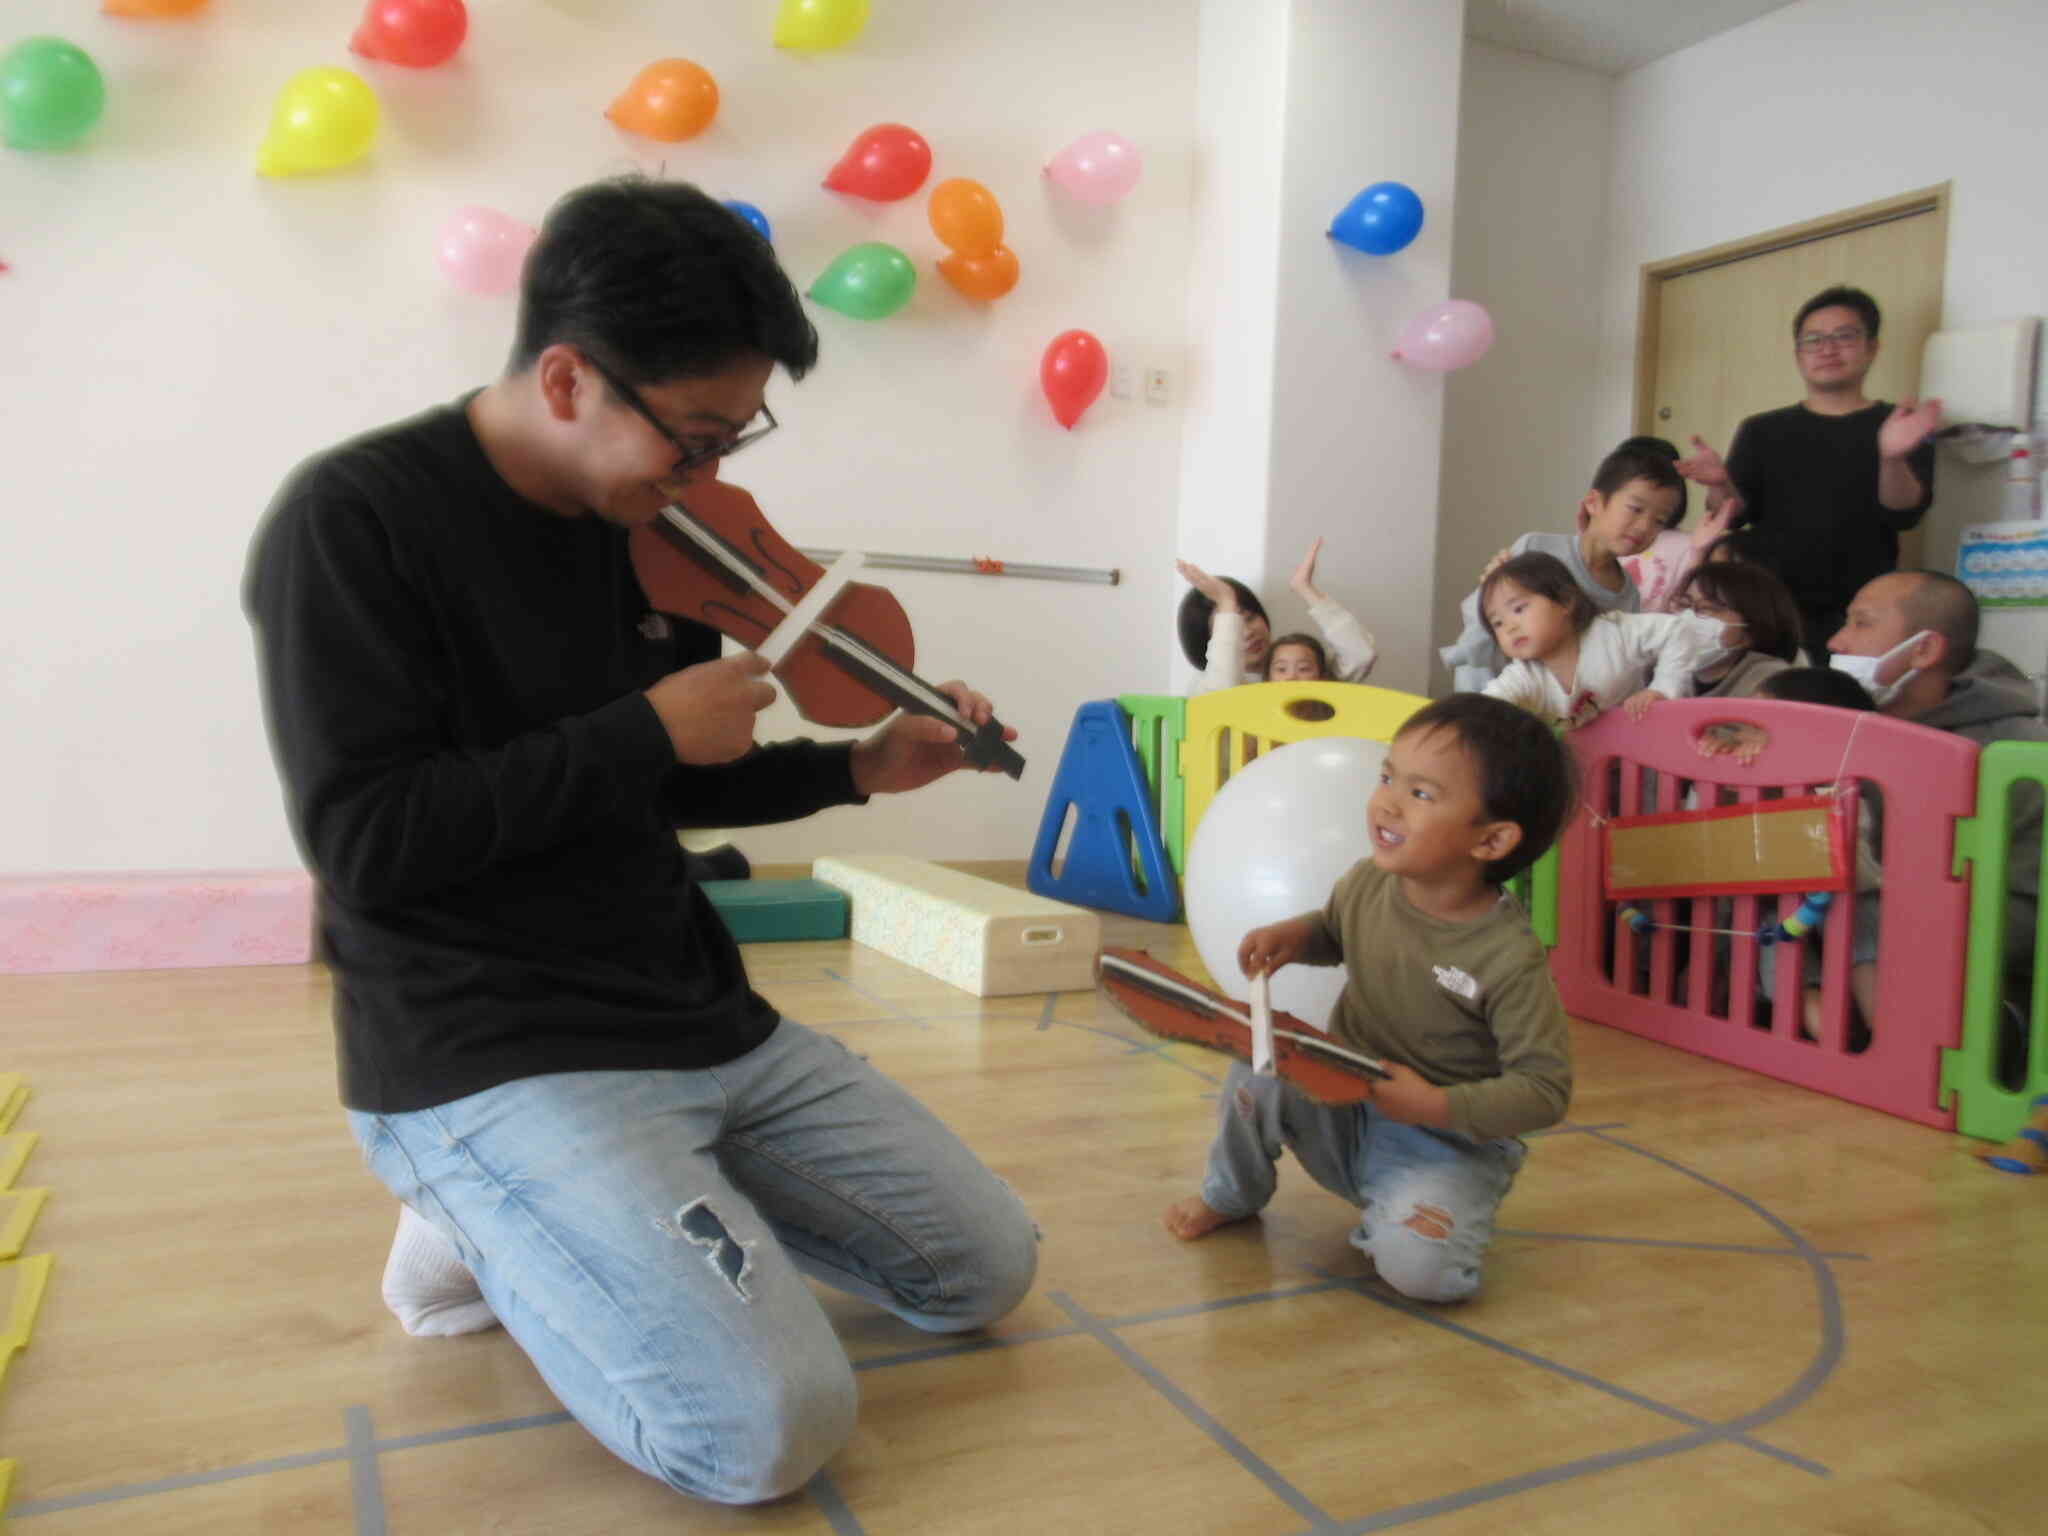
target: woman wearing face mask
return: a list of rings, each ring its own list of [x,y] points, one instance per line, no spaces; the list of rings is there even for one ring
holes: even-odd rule
[[[1754,697],[1767,679],[1798,661],[1799,613],[1790,592],[1778,578],[1762,567],[1738,562],[1697,565],[1674,594],[1670,604],[1675,611],[1687,611],[1723,624],[1724,647],[1694,674],[1694,697]]]

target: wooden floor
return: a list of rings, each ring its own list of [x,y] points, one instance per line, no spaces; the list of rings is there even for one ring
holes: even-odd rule
[[[1540,1139],[1506,1208],[1481,1298],[1458,1309],[1415,1308],[1380,1287],[1345,1240],[1353,1214],[1290,1168],[1266,1217],[1185,1246],[1160,1229],[1161,1208],[1197,1186],[1221,1059],[1148,1040],[1088,992],[980,1001],[872,952],[842,942],[751,947],[756,985],[788,1014],[840,1037],[921,1095],[1024,1194],[1045,1234],[1037,1289],[987,1340],[935,1340],[842,1297],[826,1302],[863,1374],[859,1430],[807,1492],[768,1509],[730,1511],[685,1501],[617,1462],[570,1422],[502,1331],[449,1341],[407,1339],[377,1297],[394,1204],[363,1170],[334,1103],[326,976],[314,967],[0,978],[0,1069],[24,1073],[34,1093],[16,1126],[42,1135],[17,1184],[53,1190],[28,1247],[57,1261],[38,1330],[0,1388],[0,1455],[18,1459],[10,1528],[18,1536],[208,1533],[887,1533],[1467,1533],[2041,1532],[2048,1526],[2048,1180],[1995,1175],[1945,1136],[1592,1026],[1575,1026],[1579,1089],[1570,1124]],[[1185,930],[1110,918],[1110,938],[1193,963]]]

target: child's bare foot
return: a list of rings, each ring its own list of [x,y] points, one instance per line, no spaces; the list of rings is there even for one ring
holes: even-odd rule
[[[1199,1239],[1219,1227],[1244,1218],[1227,1216],[1212,1209],[1198,1195],[1173,1203],[1165,1214],[1164,1224],[1169,1232],[1186,1242]]]

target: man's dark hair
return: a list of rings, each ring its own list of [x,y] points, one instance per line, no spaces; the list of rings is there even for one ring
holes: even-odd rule
[[[1323,680],[1331,679],[1331,670],[1327,651],[1320,638],[1305,632],[1293,632],[1274,639],[1270,642],[1266,670],[1269,678],[1273,657],[1282,646],[1291,645],[1308,649],[1315,659],[1319,675]]]
[[[1213,623],[1215,604],[1197,589],[1190,587],[1183,597],[1177,613],[1178,635],[1184,654],[1197,670],[1206,668],[1208,646]],[[1243,582],[1228,576],[1219,578],[1235,592],[1241,610],[1249,618],[1254,616],[1266,620],[1270,630],[1270,620],[1259,599]]]
[[[1676,454],[1668,451],[1672,446],[1662,439],[1631,438],[1609,453],[1600,463],[1592,480],[1591,489],[1602,496],[1609,496],[1634,479],[1643,479],[1658,487],[1678,490],[1681,514],[1685,498],[1685,482],[1675,466]]]
[[[508,372],[523,372],[550,344],[567,343],[585,351],[632,386],[707,376],[748,357],[767,357],[798,379],[817,361],[818,336],[768,243],[739,216],[691,185],[632,176],[592,183],[565,194],[550,210],[524,264],[517,329]]]
[[[1689,594],[1739,613],[1747,634],[1746,648],[1790,663],[1797,655],[1802,637],[1802,620],[1795,600],[1781,579],[1764,567],[1755,563],[1726,562],[1696,565],[1673,596],[1674,606]]]
[[[1425,706],[1405,722],[1395,738],[1438,730],[1450,731],[1476,770],[1485,819],[1512,822],[1521,829],[1522,837],[1509,854],[1484,866],[1486,882],[1500,886],[1535,863],[1559,837],[1577,800],[1578,778],[1575,760],[1556,733],[1534,713],[1478,693],[1458,693]]]
[[[1626,439],[1614,449],[1614,454],[1654,452],[1671,460],[1675,469],[1676,462],[1681,456],[1679,449],[1667,439],[1652,435],[1638,435]],[[1676,528],[1684,522],[1688,512],[1688,487],[1682,475],[1678,479],[1679,498],[1675,511],[1665,520],[1665,528]],[[1619,488],[1630,476],[1620,481],[1614,488]],[[1596,487],[1601,475],[1596,471]],[[1601,494],[1611,494],[1611,491],[1603,490]]]
[[[1845,285],[1834,285],[1816,294],[1800,308],[1791,327],[1795,339],[1800,335],[1809,316],[1816,311],[1827,308],[1842,307],[1856,311],[1868,339],[1873,342],[1878,338],[1881,320],[1879,306],[1869,294],[1860,289]]]
[[[1529,551],[1510,558],[1494,569],[1483,581],[1478,594],[1478,615],[1490,635],[1493,626],[1487,615],[1488,595],[1501,583],[1510,582],[1528,593],[1545,598],[1566,609],[1575,629],[1582,633],[1598,615],[1591,599],[1561,560],[1548,553]]]
[[[1858,681],[1847,673],[1830,667],[1791,667],[1764,680],[1759,689],[1761,696],[1776,700],[1824,705],[1862,711],[1873,711],[1876,707],[1871,695]]]
[[[1901,608],[1911,634],[1927,629],[1943,636],[1948,643],[1945,665],[1952,674],[1964,671],[1975,657],[1981,618],[1976,598],[1965,584],[1944,572],[1922,569],[1909,569],[1898,573],[1914,580],[1901,599]]]

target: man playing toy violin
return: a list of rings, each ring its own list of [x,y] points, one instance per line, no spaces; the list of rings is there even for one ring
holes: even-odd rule
[[[937,1333],[984,1327],[1021,1301],[1036,1271],[1036,1236],[1021,1202],[930,1112],[837,1043],[784,1018],[750,989],[733,939],[686,870],[676,829],[764,824],[929,784],[962,764],[951,726],[902,715],[857,744],[754,743],[755,715],[776,696],[756,655],[720,656],[716,633],[649,614],[627,558],[627,534],[774,425],[763,391],[776,364],[798,378],[816,361],[817,337],[765,240],[695,188],[634,179],[582,187],[556,204],[528,258],[508,372],[479,392],[314,456],[288,477],[254,541],[245,583],[272,742],[295,835],[319,884],[322,948],[333,970],[341,1097],[370,1167],[404,1203],[384,1294],[411,1333],[460,1333],[503,1323],[577,1419],[620,1457],[683,1492],[729,1503],[770,1499],[802,1486],[851,1433],[856,1395],[849,1363],[803,1276],[815,1276]],[[944,689],[974,725],[993,718],[988,699],[954,683]]]

